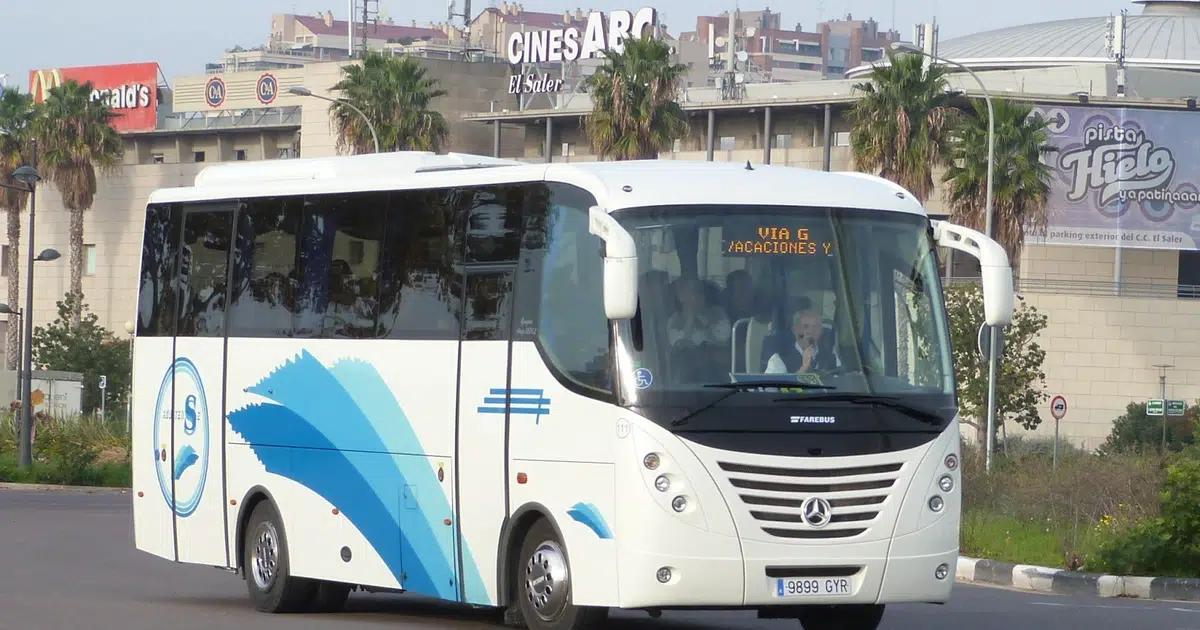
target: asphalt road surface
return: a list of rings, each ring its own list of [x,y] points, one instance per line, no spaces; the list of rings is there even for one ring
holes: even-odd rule
[[[130,495],[68,492],[0,491],[0,630],[161,630],[279,628],[299,630],[352,628],[471,629],[498,628],[482,615],[405,596],[352,594],[345,612],[334,614],[268,615],[254,611],[247,600],[244,582],[235,574],[204,566],[178,565],[137,552],[132,542]],[[1141,630],[1200,630],[1200,605],[1166,602],[1047,596],[993,588],[957,585],[951,603],[945,606],[919,605],[889,606],[882,626],[887,630]],[[621,630],[753,629],[800,628],[795,620],[757,620],[753,613],[665,613],[660,619],[650,619],[645,613],[613,613],[609,626]]]

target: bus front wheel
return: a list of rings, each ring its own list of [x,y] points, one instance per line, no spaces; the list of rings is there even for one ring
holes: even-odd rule
[[[290,564],[283,524],[278,512],[270,501],[260,501],[255,507],[244,530],[244,565],[249,594],[256,609],[261,612],[276,613],[300,612],[309,604],[315,594],[317,584],[310,580],[295,577],[290,574]]]
[[[515,593],[525,626],[531,630],[586,630],[606,618],[607,609],[577,606],[573,603],[570,568],[564,546],[549,521],[543,518],[535,522],[525,535],[519,555],[519,562],[514,568]]]
[[[876,630],[880,625],[884,611],[884,605],[832,605],[807,607],[800,613],[799,620],[804,630]]]

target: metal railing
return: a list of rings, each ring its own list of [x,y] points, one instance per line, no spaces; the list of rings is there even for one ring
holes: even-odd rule
[[[1073,295],[1082,296],[1144,298],[1151,299],[1200,299],[1200,285],[1177,284],[1161,282],[1120,282],[1076,279],[1036,278],[1014,278],[1014,291],[1021,293]],[[943,279],[943,284],[947,286],[965,284],[980,284],[980,277],[953,277]]]
[[[216,115],[208,115],[203,112],[181,112],[162,117],[159,122],[158,130],[182,131],[233,128],[249,128],[279,126],[299,126],[301,122],[301,110],[299,106],[287,106],[289,107],[260,108],[241,110],[225,110]]]

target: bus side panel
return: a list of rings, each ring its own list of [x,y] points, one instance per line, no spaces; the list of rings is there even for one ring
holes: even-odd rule
[[[512,387],[543,390],[547,408],[545,415],[514,415],[510,424],[510,478],[515,479],[518,473],[526,473],[527,484],[509,483],[512,510],[530,503],[539,503],[549,510],[562,536],[570,562],[573,601],[579,605],[615,606],[619,604],[616,537],[622,533],[615,530],[615,471],[613,466],[620,410],[612,405],[584,397],[567,389],[554,378],[533,343],[514,342],[512,352]]]
[[[458,448],[457,456],[459,505],[458,528],[460,533],[464,572],[462,579],[466,602],[474,604],[491,605],[497,601],[497,562],[502,523],[507,512],[504,466],[506,416],[505,393],[507,389],[508,341],[472,340],[461,343]],[[536,411],[541,408],[541,391],[524,389],[521,383],[514,381],[512,387],[513,418],[523,422],[539,422]]]
[[[171,471],[174,466],[174,453],[171,447],[172,390],[169,376],[172,360],[173,337],[138,337],[134,343],[132,386],[132,430],[133,516],[136,549],[167,559],[176,560],[172,499]]]
[[[224,495],[223,398],[224,338],[180,337],[175,341],[174,385],[174,432],[175,522],[179,562],[227,566],[227,552],[224,528],[226,520]]]
[[[241,497],[258,485],[273,495],[284,521],[295,575],[383,587],[402,587],[416,593],[455,600],[458,588],[453,543],[451,483],[457,344],[453,341],[246,339],[231,342],[229,378],[230,414],[230,497]],[[437,480],[439,463],[444,470],[444,482]]]

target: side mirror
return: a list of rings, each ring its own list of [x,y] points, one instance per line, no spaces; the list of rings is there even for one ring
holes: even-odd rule
[[[638,268],[636,248],[633,238],[625,229],[602,208],[598,206],[592,206],[589,210],[589,232],[598,236],[606,245],[603,272],[604,307],[608,319],[630,319],[636,314],[638,302]]]
[[[991,326],[1005,326],[1011,324],[1014,304],[1012,273],[1007,255],[1002,246],[994,240],[979,232],[943,221],[933,221],[934,238],[939,246],[947,247],[970,254],[980,260],[982,280],[985,316],[985,323]]]

